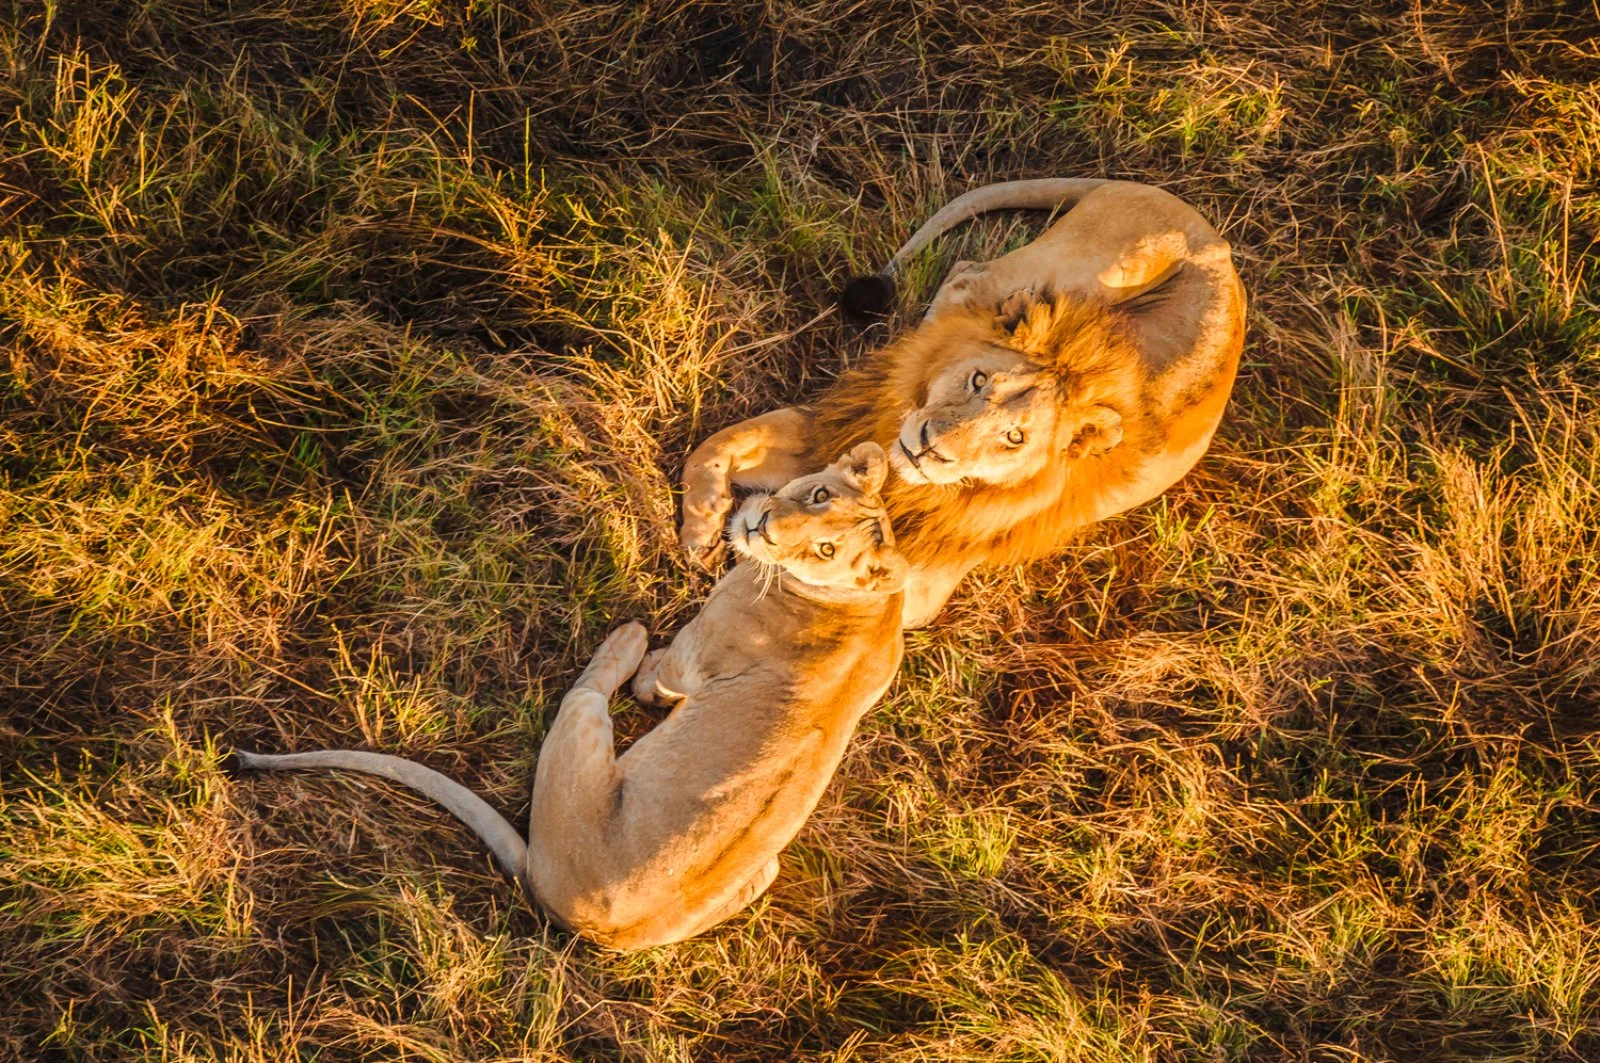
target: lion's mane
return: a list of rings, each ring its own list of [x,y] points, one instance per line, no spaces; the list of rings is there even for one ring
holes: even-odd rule
[[[982,562],[1020,562],[1055,552],[1078,529],[1096,519],[1100,499],[1131,481],[1162,438],[1144,393],[1143,362],[1114,314],[1101,307],[1060,296],[1032,304],[1019,320],[1008,321],[987,309],[956,309],[917,328],[842,375],[818,401],[807,453],[815,463],[869,438],[887,449],[895,445],[904,414],[926,403],[930,383],[955,362],[987,345],[1016,349],[1055,378],[1063,403],[1112,406],[1122,417],[1122,443],[1104,454],[1073,459],[1063,453],[1039,474],[1017,484],[913,484],[893,476],[883,494],[901,551],[913,565],[957,554]]]

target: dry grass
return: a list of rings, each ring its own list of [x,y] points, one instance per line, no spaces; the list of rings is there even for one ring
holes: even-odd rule
[[[0,1057],[79,1060],[1592,1060],[1600,1057],[1600,314],[1594,297],[1600,208],[1600,15],[1590,3],[1009,3],[511,4],[493,0],[165,0],[13,3],[0,31],[0,935]],[[1217,220],[1234,244],[1254,300],[1246,369],[1213,454],[1164,500],[1101,527],[1058,561],[979,576],[910,656],[767,900],[713,936],[624,958],[576,944],[522,908],[465,832],[410,794],[348,778],[223,779],[216,747],[356,745],[420,756],[520,816],[547,711],[609,624],[634,615],[671,630],[707,586],[674,555],[671,483],[691,441],[746,414],[807,395],[881,339],[810,321],[852,269],[874,264],[947,195],[990,178],[1106,173],[1167,184]],[[914,273],[923,299],[947,264],[1027,239],[1037,219],[996,219],[949,243]]]

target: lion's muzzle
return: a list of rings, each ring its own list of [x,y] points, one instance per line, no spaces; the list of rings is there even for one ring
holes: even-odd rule
[[[916,429],[912,428],[912,420],[907,418],[891,456],[893,462],[904,478],[913,482],[937,483],[946,481],[949,470],[940,467],[954,464],[954,459],[939,450],[932,418],[924,418]]]

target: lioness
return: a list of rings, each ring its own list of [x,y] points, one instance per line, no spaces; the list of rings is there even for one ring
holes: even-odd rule
[[[717,432],[693,451],[685,467],[681,543],[691,555],[706,556],[718,540],[736,488],[769,486],[860,439],[874,439],[891,453],[896,476],[884,495],[910,569],[905,592],[905,625],[922,626],[936,615],[961,579],[979,563],[1024,561],[1055,551],[1079,528],[1152,499],[1184,475],[1206,451],[1229,397],[1243,344],[1246,299],[1226,242],[1194,210],[1166,191],[1130,182],[1064,179],[1004,183],[967,192],[938,212],[895,256],[886,272],[847,288],[847,300],[890,296],[894,270],[939,233],[987,209],[1075,206],[1033,243],[986,264],[959,262],[936,294],[923,324],[838,379],[813,407],[780,409]]]
[[[871,442],[857,445],[835,464],[747,502],[734,519],[731,543],[746,559],[719,581],[700,612],[666,648],[646,655],[647,633],[637,622],[611,632],[562,704],[539,753],[527,841],[480,797],[439,773],[397,756],[340,750],[274,756],[237,752],[238,768],[345,768],[378,775],[409,785],[439,802],[476,832],[503,867],[558,923],[615,948],[634,949],[675,942],[703,932],[746,907],[766,890],[778,872],[778,854],[795,836],[819,800],[859,719],[887,689],[901,661],[901,591],[906,574],[879,493],[889,468],[882,448]],[[635,693],[652,704],[675,704],[671,715],[617,758],[608,700],[631,674]]]

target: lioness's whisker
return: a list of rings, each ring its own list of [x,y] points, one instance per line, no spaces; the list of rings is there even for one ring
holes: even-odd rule
[[[758,572],[761,582],[760,589],[754,601],[759,602],[766,598],[777,581],[781,577],[782,569],[778,565],[757,559]]]

